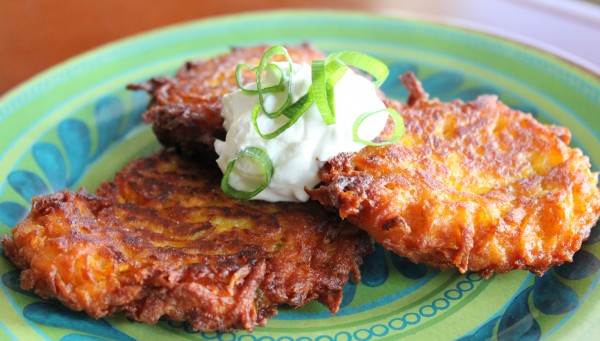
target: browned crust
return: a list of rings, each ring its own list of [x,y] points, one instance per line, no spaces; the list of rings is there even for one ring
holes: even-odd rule
[[[200,60],[186,63],[173,78],[169,77],[158,77],[141,84],[129,85],[129,89],[147,91],[152,97],[152,101],[143,116],[145,122],[153,125],[153,129],[160,142],[166,147],[178,147],[183,153],[215,158],[213,144],[215,139],[224,139],[225,135],[221,113],[222,106],[221,99],[223,95],[238,89],[235,79],[235,69],[238,64],[246,64],[252,67],[258,64],[264,53],[270,46],[264,45],[249,47],[235,48],[229,53],[205,60]],[[315,59],[323,59],[324,55],[309,44],[305,44],[297,46],[288,46],[287,50],[294,63],[310,62]],[[251,81],[251,75],[247,73],[246,82]],[[279,60],[282,56],[275,56],[275,60]]]
[[[97,318],[121,311],[136,321],[155,323],[162,317],[189,322],[193,329],[205,331],[243,328],[250,331],[257,325],[264,325],[280,304],[300,307],[315,299],[336,313],[342,297],[342,289],[350,275],[357,281],[362,258],[373,249],[371,239],[362,231],[342,221],[316,204],[274,203],[235,200],[225,195],[219,188],[220,173],[213,167],[186,160],[174,152],[162,151],[149,157],[134,161],[119,172],[113,182],[104,183],[95,194],[63,191],[34,199],[31,213],[12,230],[12,238],[5,236],[3,242],[6,254],[21,271],[21,280],[23,289],[32,289],[43,298],[55,298],[71,309],[85,312]]]
[[[406,134],[397,144],[380,148],[368,147],[357,153],[339,155],[328,162],[320,173],[324,185],[308,194],[325,205],[336,207],[342,217],[364,229],[387,248],[418,263],[425,263],[442,268],[456,266],[462,271],[477,271],[485,276],[517,269],[526,269],[540,275],[550,267],[571,260],[600,216],[600,195],[597,188],[597,174],[591,172],[589,160],[579,149],[569,148],[570,133],[566,128],[542,125],[529,115],[508,108],[494,96],[482,96],[472,102],[464,103],[458,100],[447,103],[429,99],[412,73],[401,78],[409,91],[409,107],[400,109],[406,125]]]
[[[222,106],[222,96],[238,89],[235,79],[235,69],[238,64],[246,64],[252,67],[258,64],[264,53],[270,46],[264,45],[249,47],[235,48],[229,53],[205,60],[200,60],[186,63],[174,77],[159,77],[140,84],[132,84],[127,87],[132,90],[144,90],[152,96],[148,109],[143,115],[144,122],[153,125],[153,130],[160,142],[167,147],[176,147],[185,154],[208,159],[215,159],[214,144],[215,139],[225,140],[225,133],[221,114]],[[311,63],[312,60],[323,59],[324,55],[309,44],[294,46],[286,46],[287,50],[294,63]],[[387,106],[398,110],[400,106],[399,102],[385,98],[379,93]],[[247,73],[244,82],[252,82],[252,74]],[[393,130],[393,126],[388,126],[387,134]],[[281,60],[281,56],[277,55],[275,60]]]

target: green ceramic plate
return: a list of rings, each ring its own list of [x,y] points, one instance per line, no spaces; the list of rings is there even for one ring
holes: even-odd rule
[[[31,197],[67,187],[73,189],[83,186],[90,191],[129,161],[159,147],[150,129],[142,125],[140,118],[148,99],[145,95],[124,91],[124,85],[157,75],[172,74],[186,60],[208,57],[227,51],[229,47],[264,43],[291,44],[309,41],[327,52],[349,49],[366,52],[386,61],[395,75],[413,69],[431,94],[444,100],[459,98],[470,100],[483,93],[496,93],[508,105],[530,112],[542,121],[567,126],[574,134],[574,144],[590,155],[595,171],[600,163],[600,78],[561,59],[522,45],[477,32],[423,21],[394,19],[364,14],[321,12],[279,12],[239,15],[195,22],[151,32],[109,45],[73,59],[42,74],[0,99],[0,233],[5,234],[28,212]],[[334,317],[317,303],[298,310],[285,308],[263,328],[259,328],[252,333],[192,333],[186,324],[170,324],[164,321],[152,326],[129,322],[121,316],[96,320],[69,311],[52,301],[41,300],[31,293],[20,289],[18,273],[6,258],[0,257],[1,292],[0,340],[160,340],[271,340],[290,341],[433,339],[526,339],[581,337],[597,322],[600,311],[600,290],[594,290],[599,279],[600,233],[596,228],[573,263],[553,269],[541,278],[519,271],[482,280],[477,274],[461,275],[454,271],[440,271],[408,262],[380,249],[366,259],[361,284],[346,286],[342,310]],[[394,76],[382,86],[389,96],[404,99],[406,93]]]

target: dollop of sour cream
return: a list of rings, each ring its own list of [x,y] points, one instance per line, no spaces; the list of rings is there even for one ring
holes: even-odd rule
[[[252,122],[252,111],[259,102],[258,95],[247,94],[239,90],[223,96],[223,110],[224,126],[227,132],[225,141],[215,140],[215,150],[219,156],[217,162],[221,170],[225,171],[230,161],[242,150],[248,147],[257,147],[263,149],[270,157],[274,170],[272,178],[268,186],[252,199],[271,201],[290,201],[303,202],[310,199],[303,188],[312,188],[320,182],[318,172],[321,166],[330,158],[342,152],[356,152],[365,146],[353,140],[353,124],[361,114],[386,109],[385,105],[378,96],[374,85],[368,80],[349,69],[334,87],[334,99],[336,115],[336,124],[326,125],[315,103],[290,127],[280,135],[272,139],[264,139],[256,131]],[[241,158],[236,161],[228,182],[234,189],[247,191],[257,187],[264,179],[264,171],[250,158]],[[291,102],[294,103],[308,92],[311,85],[311,65],[305,64],[292,64]],[[363,140],[371,140],[378,136],[384,128],[388,115],[385,111],[368,117],[359,127],[358,134]],[[257,119],[258,125],[263,133],[272,132],[289,119],[282,115],[275,119],[271,119],[262,114]],[[287,93],[264,93],[265,107],[269,110],[280,107],[286,99]],[[267,70],[261,81],[264,87],[274,84],[280,80],[274,71]],[[287,89],[289,82],[289,65],[277,63],[283,72],[283,85]],[[256,84],[249,84],[245,87],[256,89]]]

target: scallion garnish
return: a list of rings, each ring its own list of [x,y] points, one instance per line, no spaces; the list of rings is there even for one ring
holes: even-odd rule
[[[358,69],[374,77],[373,85],[377,87],[381,86],[389,74],[389,70],[385,64],[379,60],[362,53],[350,51],[344,51],[331,54],[324,60],[312,60],[312,83],[307,93],[292,104],[292,86],[293,66],[291,58],[285,48],[281,46],[273,46],[266,51],[257,66],[252,68],[245,64],[240,64],[236,67],[235,76],[238,87],[245,93],[258,96],[259,102],[252,110],[252,123],[256,132],[264,139],[272,139],[280,135],[289,128],[315,103],[323,119],[324,123],[328,125],[335,124],[336,118],[334,88],[351,66]],[[221,184],[221,188],[226,194],[239,199],[249,199],[255,196],[268,186],[274,173],[272,162],[265,150],[255,147],[249,147],[236,154],[227,166]],[[353,126],[353,141],[370,146],[381,146],[397,142],[404,133],[404,123],[401,116],[393,109],[388,108],[380,110],[364,113],[357,118]],[[240,190],[232,187],[229,183],[236,161],[242,158],[250,158],[255,160],[260,167],[264,175],[264,181],[256,188],[249,191]],[[369,116],[386,111],[392,118],[395,126],[394,132],[388,141],[376,142],[361,139],[358,134],[359,127]],[[259,129],[258,118],[262,114],[270,119],[276,119],[283,115],[288,119],[272,132],[264,133]],[[283,104],[272,110],[268,110],[265,106],[265,94],[285,92],[285,99]],[[243,82],[243,72],[254,72],[256,76],[255,89],[246,88]],[[264,72],[274,72],[278,80],[277,84],[268,86],[263,88],[263,76]],[[276,55],[283,55],[287,63],[283,68],[270,61]],[[287,87],[285,83],[286,73],[283,69],[287,71]]]
[[[348,66],[339,60],[335,59],[326,60],[325,66],[326,78],[327,86],[331,88],[335,86],[348,70]]]
[[[243,82],[241,73],[245,70],[252,72],[256,72],[258,67],[251,68],[246,64],[238,64],[236,68],[235,73],[236,82],[238,86],[244,93],[249,94],[256,94],[260,91],[257,90],[245,88]],[[278,84],[265,88],[260,89],[263,93],[276,92],[280,92],[285,90],[283,83],[284,79],[283,72],[280,67],[272,63],[270,63],[265,67],[270,69],[275,70],[279,77],[279,80]]]
[[[272,162],[267,153],[262,149],[255,147],[249,147],[237,153],[233,159],[228,164],[223,176],[221,183],[221,188],[223,192],[232,197],[239,199],[249,199],[255,196],[267,187],[270,182],[274,172]],[[250,191],[239,190],[232,187],[229,183],[230,176],[234,168],[236,161],[246,157],[256,160],[261,167],[264,175],[264,182],[262,183],[256,188]]]
[[[372,82],[376,87],[380,87],[388,76],[389,74],[389,70],[386,64],[375,58],[362,53],[351,51],[343,51],[331,54],[326,59],[326,63],[329,63],[334,60],[338,60],[347,65],[351,65],[373,76],[376,79]]]
[[[312,105],[314,98],[312,91],[309,90],[307,94],[302,97],[291,106],[286,108],[282,114],[290,119],[274,131],[270,133],[263,134],[260,130],[257,120],[260,112],[261,107],[258,105],[255,107],[252,113],[252,119],[253,125],[256,131],[262,138],[267,139],[272,139],[278,136],[294,124],[308,109]]]
[[[348,66],[342,63],[337,60],[331,60],[325,63],[326,81],[327,103],[333,115],[335,124],[335,100],[334,87],[341,79],[348,70]]]
[[[305,95],[295,103],[291,103],[291,90],[293,66],[291,59],[286,49],[281,46],[273,46],[266,51],[257,66],[252,68],[245,64],[240,64],[236,67],[235,74],[237,84],[244,93],[258,95],[260,105],[252,110],[253,124],[258,134],[265,139],[270,139],[279,135],[297,121],[301,114],[298,110],[306,111],[314,100],[325,124],[330,125],[335,123],[336,119],[334,95],[334,87],[347,71],[350,65],[371,75],[376,79],[372,82],[377,88],[383,83],[389,74],[389,70],[385,64],[377,59],[362,53],[351,51],[343,51],[331,54],[324,60],[312,60],[312,84],[308,92],[310,96]],[[261,133],[256,120],[261,110],[269,118],[274,119],[283,114],[290,120],[271,133]],[[287,91],[284,103],[273,111],[266,110],[264,94]],[[289,69],[287,90],[284,84],[284,73],[279,66],[268,61],[275,55],[284,55]],[[275,71],[279,77],[278,84],[262,88],[262,74],[267,69]],[[246,70],[256,73],[256,89],[249,89],[244,86],[241,73]]]
[[[399,113],[394,110],[390,108],[385,108],[385,109],[364,113],[357,118],[353,126],[353,138],[355,142],[361,143],[370,146],[381,146],[386,145],[393,144],[399,140],[404,133],[404,122],[402,118]],[[382,112],[385,111],[392,117],[394,124],[394,132],[388,141],[378,142],[374,142],[367,140],[361,139],[358,135],[358,130],[363,121],[372,115],[377,114]]]
[[[335,124],[335,109],[333,105],[333,101],[329,101],[326,73],[325,62],[324,60],[312,60],[312,82],[311,89],[314,94],[315,103],[324,121],[328,125]]]
[[[290,56],[285,48],[281,46],[273,46],[265,52],[256,68],[256,83],[260,105],[265,115],[266,115],[270,118],[275,118],[282,114],[287,107],[291,105],[291,92],[293,69],[293,64]],[[283,105],[273,111],[269,111],[265,108],[264,99],[264,94],[265,92],[262,88],[262,79],[261,81],[263,70],[269,65],[275,65],[268,62],[274,56],[279,54],[285,56],[288,64],[288,80],[287,95]]]
[[[273,46],[264,53],[259,63],[256,67],[252,68],[245,64],[241,64],[237,65],[235,72],[236,83],[243,92],[249,94],[258,94],[260,105],[264,113],[270,118],[275,118],[282,114],[285,109],[291,105],[291,90],[293,70],[292,60],[285,48],[281,46]],[[288,80],[287,95],[284,103],[273,111],[267,110],[264,103],[264,94],[272,92],[281,92],[286,90],[283,84],[284,77],[283,72],[279,66],[268,61],[276,55],[282,55],[286,58],[288,69]],[[275,70],[279,76],[279,83],[270,87],[262,88],[262,78],[263,72],[267,69]],[[256,76],[256,90],[246,88],[243,83],[242,74],[244,70],[255,72]]]

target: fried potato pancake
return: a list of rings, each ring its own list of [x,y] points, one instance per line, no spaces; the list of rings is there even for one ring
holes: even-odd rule
[[[502,273],[515,269],[526,269],[540,275],[550,267],[570,261],[600,216],[600,196],[597,186],[597,174],[591,172],[589,159],[578,149],[568,147],[570,132],[565,128],[540,124],[531,115],[512,110],[493,96],[482,96],[467,104],[457,100],[447,103],[429,99],[414,75],[408,74],[401,78],[410,93],[407,106],[400,111],[405,121],[406,133],[397,144],[381,147],[367,147],[356,153],[341,154],[330,160],[321,170],[322,187],[308,191],[311,198],[338,209],[340,216],[362,228],[387,248],[417,263],[425,263],[441,268],[458,267],[461,272],[476,271],[486,277],[495,272]]]
[[[342,288],[351,276],[358,282],[361,258],[373,250],[372,241],[365,232],[347,223],[315,202],[302,204],[236,200],[226,195],[219,188],[221,174],[217,167],[185,159],[173,151],[161,151],[153,155],[133,161],[118,173],[113,181],[102,184],[95,194],[64,191],[35,198],[30,214],[12,230],[12,238],[5,236],[3,242],[6,254],[21,271],[21,284],[24,289],[32,289],[43,298],[56,298],[66,306],[98,318],[120,311],[133,320],[155,324],[162,316],[177,321],[188,321],[193,329],[203,331],[245,329],[249,331],[275,314],[277,305],[303,306],[316,299],[336,314],[342,298]]]
[[[215,139],[224,140],[226,135],[221,114],[222,108],[222,96],[239,89],[235,79],[235,69],[238,64],[246,64],[252,67],[258,64],[264,53],[270,46],[263,45],[243,48],[233,48],[231,52],[210,59],[188,62],[178,71],[174,78],[166,77],[154,78],[144,83],[128,85],[130,90],[144,90],[153,97],[148,109],[143,115],[144,122],[153,125],[153,130],[160,142],[167,147],[176,147],[185,154],[215,158],[214,145]],[[313,60],[324,59],[325,55],[307,43],[302,45],[285,47],[294,63],[309,63]],[[382,98],[388,107],[398,109],[400,104],[393,100]],[[255,75],[250,73],[244,73],[244,82],[253,82]],[[280,55],[276,55],[273,60],[278,61],[286,60]]]
[[[222,96],[239,89],[235,77],[235,69],[238,64],[246,64],[252,67],[258,64],[264,53],[270,47],[265,45],[241,48],[233,48],[231,52],[210,59],[188,62],[178,71],[174,78],[168,77],[158,77],[141,84],[128,85],[129,90],[146,90],[152,97],[148,110],[143,114],[143,118],[146,123],[153,125],[153,130],[160,142],[167,147],[177,147],[186,154],[192,154],[214,156],[214,150],[213,145],[216,138],[224,140],[226,132],[223,126],[223,119],[221,115],[222,105]],[[324,55],[308,44],[293,46],[286,48],[293,61],[297,63],[310,62],[315,59],[323,59]],[[254,74],[248,73],[244,75],[244,82],[252,82]],[[280,61],[286,60],[282,55],[276,55],[273,60]]]

